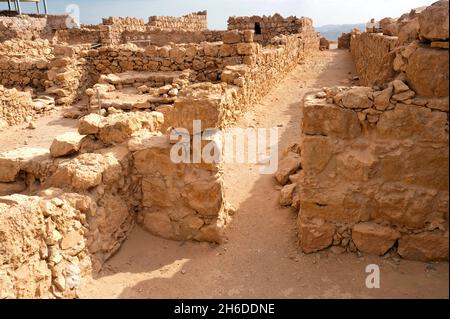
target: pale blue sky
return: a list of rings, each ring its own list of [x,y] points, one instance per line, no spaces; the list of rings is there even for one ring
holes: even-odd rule
[[[225,29],[228,16],[266,15],[270,15],[277,12],[284,16],[295,15],[299,17],[304,16],[312,18],[316,27],[327,24],[345,24],[365,22],[373,18],[380,19],[387,16],[397,17],[413,8],[433,3],[436,0],[47,0],[51,13],[64,13],[68,4],[78,4],[80,8],[80,18],[82,23],[96,24],[100,22],[102,17],[113,16],[132,16],[144,18],[146,22],[149,15],[181,15],[195,11],[208,10],[210,29]],[[27,12],[35,12],[34,4],[23,4],[23,10]],[[0,8],[6,8],[6,3],[0,3]]]

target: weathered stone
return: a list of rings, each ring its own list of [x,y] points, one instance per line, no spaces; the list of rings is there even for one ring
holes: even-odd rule
[[[432,47],[430,48],[447,49],[448,51],[449,47],[449,42],[447,41],[433,41],[430,46]]]
[[[81,118],[79,121],[78,132],[83,135],[96,134],[98,133],[101,126],[102,120],[105,118],[100,115],[93,113]]]
[[[324,170],[326,166],[329,162],[331,158],[332,152],[332,148],[330,140],[328,137],[316,136],[306,136],[303,141],[302,153],[301,162],[302,167],[308,171],[314,172],[318,174]]]
[[[412,88],[416,93],[418,95],[426,97],[443,97],[448,96],[449,86],[449,55],[447,50],[441,50],[431,49],[420,47],[411,54],[406,69],[406,75]]]
[[[20,170],[28,167],[29,166],[33,166],[33,160],[42,161],[49,153],[48,149],[42,148],[27,147],[17,148],[17,149],[1,153],[0,154],[0,182],[14,182]]]
[[[297,185],[297,184],[293,183],[295,184],[290,184],[285,186],[281,189],[280,194],[279,202],[281,206],[288,206],[292,205],[293,201],[293,194]]]
[[[420,36],[422,39],[433,40],[449,40],[449,2],[446,0],[441,0],[434,3],[430,6],[425,9],[419,16],[420,32]]]
[[[300,167],[300,158],[299,154],[291,152],[289,152],[284,158],[279,161],[278,169],[275,175],[276,178],[278,182],[282,185],[283,185],[287,184],[289,180],[289,176],[297,171]]]
[[[393,95],[392,98],[393,99],[397,101],[405,101],[405,100],[413,98],[415,96],[415,92],[411,90],[409,90],[404,92],[396,94]]]
[[[241,37],[238,31],[236,30],[232,30],[234,31],[229,31],[224,33],[223,36],[223,43],[228,44],[235,44],[241,42]]]
[[[75,132],[69,132],[55,138],[50,148],[50,153],[52,157],[59,157],[69,155],[78,152],[82,141],[85,136],[79,134]]]
[[[449,97],[444,97],[442,98],[435,98],[428,101],[427,106],[429,108],[441,111],[448,112],[449,112]]]
[[[362,133],[361,125],[356,112],[333,105],[320,104],[316,102],[316,100],[311,101],[305,100],[305,106],[304,104],[302,123],[303,131],[308,135],[336,136],[345,139],[352,139],[357,137]]]
[[[304,220],[300,217],[298,224],[298,231],[299,239],[302,250],[306,253],[310,253],[318,251],[326,248],[331,246],[335,232],[335,227],[333,224],[324,222],[323,220],[315,218],[311,220]]]
[[[392,83],[394,89],[394,93],[396,94],[404,92],[409,90],[409,88],[403,81],[399,80],[394,80]]]
[[[370,108],[373,104],[370,98],[373,92],[370,88],[362,87],[354,87],[344,93],[342,100],[343,105],[348,108],[353,109],[363,109]]]
[[[400,238],[399,243],[398,252],[403,258],[423,261],[438,260],[448,260],[448,249],[449,241],[448,234],[443,234],[439,232],[429,232],[417,234],[404,235]]]
[[[372,222],[367,222],[354,225],[352,232],[352,239],[356,246],[359,250],[365,253],[379,255],[384,255],[395,243],[398,238],[400,238],[400,233],[392,228],[382,226]]]
[[[105,170],[105,161],[102,155],[98,154],[91,154],[83,154],[69,161],[65,162],[58,166],[56,171],[47,182],[48,186],[61,187],[71,187],[77,190],[88,190],[101,184],[102,180],[102,175]]]
[[[392,96],[393,91],[393,87],[389,85],[389,87],[382,91],[378,92],[374,92],[374,105],[377,110],[381,110],[382,111],[386,110],[389,105],[391,96]]]
[[[24,181],[15,181],[17,182],[5,183],[0,182],[0,196],[5,196],[20,193],[26,190],[26,185]]]

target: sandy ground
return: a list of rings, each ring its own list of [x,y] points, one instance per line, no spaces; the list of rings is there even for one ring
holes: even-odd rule
[[[296,212],[290,208],[281,208],[278,204],[279,193],[273,175],[259,175],[259,164],[227,165],[224,175],[227,199],[238,210],[226,232],[227,240],[221,246],[204,243],[170,241],[155,237],[136,227],[117,254],[107,262],[103,270],[96,278],[83,282],[80,297],[85,298],[392,298],[449,298],[448,263],[423,263],[400,260],[390,257],[381,257],[350,254],[335,254],[329,250],[306,256],[298,250],[296,231]],[[354,71],[350,55],[347,51],[333,50],[320,53],[304,66],[299,66],[268,95],[239,121],[237,127],[279,127],[280,151],[299,139],[299,117],[300,101],[306,92],[323,86],[342,85]],[[368,274],[364,271],[369,264],[378,264],[381,271],[381,287],[377,289],[367,289],[364,283]]]
[[[56,111],[51,114],[39,118],[35,121],[36,125],[36,129],[29,129],[27,123],[0,130],[0,152],[20,147],[26,147],[24,146],[49,148],[54,138],[63,133],[71,131],[77,131],[78,125],[78,120],[63,118],[60,112]]]

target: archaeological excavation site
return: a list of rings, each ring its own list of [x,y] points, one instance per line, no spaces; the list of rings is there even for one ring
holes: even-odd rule
[[[16,11],[0,11],[0,299],[145,298],[448,298],[449,206],[449,1],[442,0],[395,17],[381,19],[377,28],[345,32],[334,45],[314,29],[312,18],[291,16],[231,16],[226,30],[209,30],[207,10],[181,16],[149,16],[146,20],[130,17],[106,17],[97,25],[78,24],[70,15]],[[223,142],[223,132],[234,133],[235,158],[243,154],[244,161],[226,161],[222,155],[230,145]],[[366,287],[367,265],[379,266],[382,287]],[[260,173],[270,164],[277,164],[274,172]],[[214,153],[214,160],[205,160],[205,153]]]

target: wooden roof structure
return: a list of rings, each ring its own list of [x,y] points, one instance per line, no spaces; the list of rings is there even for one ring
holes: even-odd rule
[[[22,14],[21,5],[19,4],[24,3],[35,3],[36,5],[37,13],[40,14],[40,7],[39,5],[42,1],[44,8],[44,13],[48,15],[48,9],[46,0],[0,0],[0,2],[7,2],[8,4],[9,11],[17,11],[20,14]],[[14,6],[14,10],[13,9]]]

